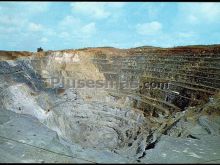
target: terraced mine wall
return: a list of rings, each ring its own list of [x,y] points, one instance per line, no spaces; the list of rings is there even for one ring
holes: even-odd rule
[[[220,85],[220,58],[218,53],[213,55],[205,52],[201,54],[190,52],[189,53],[176,50],[176,53],[170,52],[166,53],[166,51],[161,53],[153,52],[149,52],[145,53],[142,49],[142,51],[134,51],[129,52],[130,56],[117,56],[117,55],[109,57],[104,54],[96,56],[92,59],[94,63],[104,75],[107,80],[114,80],[119,82],[119,85],[112,92],[116,93],[119,95],[128,95],[135,101],[133,106],[146,112],[162,110],[160,111],[167,112],[166,109],[170,112],[177,110],[183,111],[190,106],[195,106],[207,102],[213,94],[219,91]],[[135,88],[132,89],[127,87],[123,88],[123,82],[129,82],[135,84]],[[138,82],[138,85],[135,83]]]
[[[57,137],[62,137],[67,142],[73,153],[93,162],[151,162],[146,154],[153,150],[157,144],[160,146],[161,137],[165,135],[181,141],[185,138],[197,140],[203,135],[218,136],[220,126],[218,125],[219,119],[220,61],[220,46],[205,46],[203,47],[153,48],[144,47],[129,49],[103,48],[90,48],[86,49],[38,52],[10,52],[4,51],[0,52],[0,92],[1,112],[0,117],[10,115],[4,109],[20,114],[29,115],[36,118],[50,130],[57,133]],[[4,120],[0,128],[5,136],[11,133],[3,128],[8,122]],[[57,148],[53,142],[48,141],[53,148]],[[161,141],[170,144],[169,138]],[[45,141],[44,147],[49,148]]]

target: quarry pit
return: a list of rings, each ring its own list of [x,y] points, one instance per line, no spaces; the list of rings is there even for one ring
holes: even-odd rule
[[[9,51],[0,51],[0,162],[4,162],[75,163],[220,163],[220,55],[220,45],[211,45],[209,46],[189,46],[169,48],[148,47],[148,46],[126,49],[120,49],[109,47],[35,52]]]

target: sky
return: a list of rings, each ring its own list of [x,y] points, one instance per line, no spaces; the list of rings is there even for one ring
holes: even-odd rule
[[[128,48],[142,46],[150,46],[169,47],[187,45],[216,44],[220,44],[220,3],[214,2],[210,3],[206,2],[202,3],[190,2],[0,2],[0,50],[36,51],[39,46],[46,50],[77,49],[87,47],[99,47],[108,46],[120,48]]]

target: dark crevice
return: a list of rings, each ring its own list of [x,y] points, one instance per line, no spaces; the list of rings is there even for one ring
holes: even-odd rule
[[[155,145],[157,141],[154,142],[149,144],[145,149],[145,150],[149,150],[155,148]]]
[[[142,159],[146,154],[145,150],[142,155],[139,157],[138,158],[138,159]]]
[[[136,154],[138,154],[142,151],[141,146],[138,146],[137,151],[136,149]]]
[[[159,141],[157,140],[154,142],[149,144],[145,147],[145,151],[143,153],[140,157],[137,158],[139,159],[143,159],[141,158],[145,157],[146,153],[147,150],[154,149],[156,145],[156,143]]]
[[[200,138],[198,138],[190,134],[186,137],[189,138],[200,140]]]
[[[132,143],[128,143],[128,146],[131,147],[132,145]]]

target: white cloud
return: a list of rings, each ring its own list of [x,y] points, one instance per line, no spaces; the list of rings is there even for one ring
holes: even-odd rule
[[[151,22],[142,24],[137,24],[136,28],[137,32],[138,33],[142,35],[151,35],[156,34],[161,31],[162,27],[162,24],[156,21]]]
[[[1,27],[0,25],[0,34],[3,34],[14,33],[16,29],[12,27],[6,27],[8,28],[4,27]]]
[[[58,24],[57,30],[59,34],[59,37],[66,40],[69,40],[74,38],[80,40],[78,39],[86,38],[90,37],[96,33],[96,24],[93,22],[88,23],[86,24],[79,19],[73,16],[69,15],[65,17]]]
[[[19,16],[18,17],[11,15],[5,15],[0,13],[0,26],[16,26],[16,27],[24,25],[26,22],[27,24],[27,19]]]
[[[62,29],[70,29],[68,30],[73,29],[79,26],[81,23],[80,19],[77,18],[70,15],[66,15],[68,16],[65,16],[63,20],[61,20],[58,26]]]
[[[113,14],[115,13],[115,9],[118,10],[124,6],[126,4],[122,2],[72,2],[71,5],[73,13],[81,14],[82,15],[91,17],[95,19],[103,19],[107,18]]]
[[[29,23],[28,29],[31,31],[35,32],[42,31],[43,30],[43,26],[41,24],[31,23],[33,22]]]
[[[3,25],[14,25],[15,26],[19,24],[19,20],[14,18],[14,17],[6,15],[5,16],[1,16],[0,19],[0,24]]]
[[[220,20],[220,4],[218,3],[211,3],[207,2],[205,3],[180,3],[178,7],[179,7],[180,16],[182,19],[180,20],[188,21],[188,22],[193,24],[202,23],[208,23],[219,22]]]
[[[17,4],[19,5],[29,13],[27,14],[37,14],[48,11],[50,4],[49,2],[22,2]]]
[[[159,17],[161,13],[161,10],[162,12],[165,5],[165,3],[157,3],[156,5],[153,3],[144,3],[143,6],[146,10],[147,16],[151,19],[155,19]]]
[[[18,3],[14,2],[15,3],[4,3],[1,5],[0,16],[0,36],[1,38],[5,37],[12,38],[20,38],[20,40],[32,40],[29,38],[33,38],[35,37],[35,42],[36,41],[40,41],[41,36],[33,36],[35,35],[31,32],[37,32],[41,31],[43,36],[47,36],[47,28],[42,26],[41,24],[33,23],[35,22],[31,21],[35,16],[39,14],[48,10],[48,7],[49,3],[45,3],[25,2]],[[16,42],[19,43],[18,39]],[[41,41],[46,41],[45,39]],[[37,40],[36,38],[38,37],[39,37]]]
[[[28,31],[37,31],[42,30],[43,27],[40,25],[33,23],[29,20],[32,18],[33,14],[38,14],[46,10],[48,3],[41,3],[43,4],[31,2],[27,2],[15,3],[17,2],[11,3],[7,2],[3,2],[1,5],[0,16],[0,22],[1,32],[6,32],[5,36],[6,35],[22,35],[25,30],[26,34],[28,29]]]
[[[215,20],[215,19],[220,17],[220,4],[218,3],[201,3],[200,5],[199,3],[198,9],[200,9],[198,12],[198,14],[203,14],[204,17]]]
[[[78,2],[74,3],[71,3],[72,8],[73,12],[76,12],[80,14],[88,15],[94,18],[98,19],[107,18],[110,14],[109,12],[105,10],[105,7],[106,3],[94,2]]]
[[[91,35],[95,33],[96,31],[96,26],[94,22],[90,23],[82,27],[82,32],[86,35]]]

